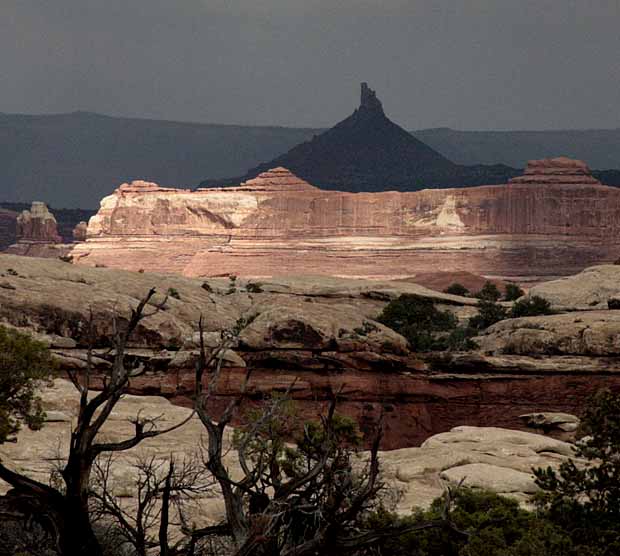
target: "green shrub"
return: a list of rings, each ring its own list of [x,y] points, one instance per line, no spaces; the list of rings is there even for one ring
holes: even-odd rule
[[[503,307],[497,303],[492,301],[480,300],[478,304],[478,314],[470,319],[469,323],[469,327],[475,330],[483,330],[496,323],[507,318],[508,316],[508,311]]]
[[[466,287],[459,283],[453,283],[444,290],[444,293],[461,296],[467,296],[471,293]]]
[[[620,393],[613,393],[609,390],[602,390],[591,398],[581,419],[579,434],[585,435],[577,446],[575,456],[587,460],[588,465],[578,464],[571,459],[562,463],[557,471],[550,468],[534,470],[537,484],[543,490],[538,500],[541,506],[556,524],[572,532],[573,541],[591,548],[599,547],[600,551],[592,554],[611,555],[620,554]]]
[[[472,340],[472,337],[476,335],[477,331],[469,327],[457,327],[448,335],[441,339],[446,347],[442,348],[446,351],[469,351],[477,349],[479,346],[476,342]]]
[[[525,293],[517,284],[513,283],[507,283],[505,286],[504,301],[515,301],[524,295]]]
[[[171,287],[167,289],[167,296],[175,299],[180,300],[181,298],[180,294],[176,288]]]
[[[474,296],[482,300],[496,302],[501,298],[501,294],[499,290],[495,284],[489,281],[487,281],[479,292]]]
[[[438,310],[432,300],[413,294],[404,294],[390,302],[379,316],[378,321],[399,333],[407,339],[412,349],[419,351],[430,351],[442,348],[441,340],[437,342],[437,333],[453,330],[457,325],[457,319],[451,312]]]
[[[32,429],[38,429],[43,425],[44,415],[40,401],[36,393],[41,381],[47,380],[54,368],[49,352],[45,345],[32,339],[30,336],[5,327],[0,326],[0,444],[12,438],[19,429],[22,422]]]
[[[548,315],[553,314],[549,301],[539,296],[533,296],[531,297],[525,298],[515,302],[510,312],[510,317],[515,318],[531,316]]]
[[[571,541],[567,534],[544,517],[521,509],[516,501],[498,495],[492,492],[461,488],[454,495],[451,519],[455,528],[431,528],[398,535],[381,542],[377,553],[393,556],[559,556],[578,555],[569,551]],[[443,496],[433,502],[429,511],[419,511],[408,517],[401,518],[382,509],[371,516],[370,521],[376,528],[388,526],[400,527],[435,520],[441,517],[445,502]]]

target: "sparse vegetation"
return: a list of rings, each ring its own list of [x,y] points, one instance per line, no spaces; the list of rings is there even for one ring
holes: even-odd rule
[[[487,281],[486,291],[478,303],[478,313],[471,317],[467,326],[459,326],[456,316],[451,312],[438,310],[432,300],[411,294],[402,295],[388,304],[377,320],[404,336],[409,342],[411,349],[421,352],[430,351],[465,351],[477,349],[477,344],[472,338],[497,322],[510,318],[553,314],[548,301],[537,296],[520,299],[509,309],[497,301],[499,290],[491,283]]]
[[[368,321],[364,321],[361,327],[357,327],[352,330],[360,336],[366,336],[369,334],[378,330],[378,327],[372,323]]]
[[[172,287],[169,287],[167,291],[167,296],[175,299],[180,300],[181,296],[179,292],[176,288]]]
[[[376,320],[399,333],[407,339],[412,349],[416,351],[430,351],[442,348],[444,344],[437,340],[438,333],[447,332],[455,329],[457,325],[457,319],[452,312],[438,310],[432,300],[415,294],[404,294],[390,302]]]
[[[470,327],[460,326],[450,332],[450,334],[440,339],[437,345],[446,351],[469,351],[477,349],[480,346],[472,339],[478,332]]]
[[[472,338],[476,335],[477,329],[471,327],[459,326],[456,316],[451,311],[439,311],[432,300],[413,294],[405,294],[388,304],[377,320],[404,336],[409,342],[411,349],[419,352],[438,351],[464,351],[476,349],[478,346]]]
[[[465,297],[470,295],[470,291],[466,287],[459,283],[454,283],[444,289],[444,293],[461,296]]]
[[[226,292],[228,295],[236,293],[237,289],[236,284],[237,276],[235,275],[230,275],[229,278],[229,286],[227,292]]]
[[[252,282],[248,282],[246,285],[246,291],[250,293],[262,293],[263,289],[257,284]]]
[[[452,510],[449,515],[454,527],[429,529],[385,539],[379,546],[377,554],[395,556],[576,556],[582,553],[571,551],[571,543],[566,533],[545,517],[520,508],[517,502],[488,491],[460,488],[453,493]],[[373,515],[370,521],[376,527],[414,525],[436,519],[444,513],[445,501],[443,497],[434,501],[429,511],[416,511],[409,517],[399,517],[383,510]]]
[[[614,393],[609,390],[602,390],[591,399],[581,419],[579,435],[581,439],[577,446],[575,456],[587,460],[588,466],[579,465],[572,459],[561,464],[557,472],[550,468],[534,470],[538,485],[542,490],[538,503],[548,514],[552,521],[570,533],[573,543],[580,546],[580,554],[608,556],[620,554],[620,393]]]
[[[478,304],[478,314],[471,318],[469,322],[469,327],[478,331],[483,330],[496,323],[507,318],[508,316],[508,311],[498,303],[494,301],[483,300],[481,299]]]
[[[502,297],[501,293],[496,285],[492,281],[487,281],[479,292],[474,295],[478,298],[485,301],[496,302]]]
[[[524,295],[525,293],[517,284],[513,283],[507,283],[505,286],[503,301],[515,301]]]
[[[549,301],[539,296],[533,296],[518,300],[513,305],[509,315],[511,318],[515,318],[532,316],[551,315],[553,312]]]
[[[203,282],[202,286],[200,287],[209,293],[213,293],[213,289],[212,288],[207,282]]]
[[[38,387],[51,376],[54,366],[48,351],[44,344],[33,340],[30,336],[0,325],[0,444],[12,439],[23,423],[34,430],[39,428],[43,425],[44,414],[37,392]]]

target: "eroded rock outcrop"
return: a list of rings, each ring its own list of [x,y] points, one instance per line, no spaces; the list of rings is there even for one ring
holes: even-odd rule
[[[189,276],[239,275],[258,276],[313,273],[380,278],[409,276],[418,273],[465,271],[479,275],[530,280],[573,274],[587,266],[615,260],[620,249],[620,189],[603,186],[592,177],[585,163],[564,158],[530,162],[524,176],[506,185],[410,192],[352,193],[320,190],[283,168],[275,168],[235,187],[204,189],[194,191],[165,188],[144,181],[123,185],[102,201],[100,211],[89,222],[86,241],[74,249],[74,259],[82,264],[180,273]]]
[[[581,420],[575,415],[558,412],[550,412],[548,413],[532,413],[519,416],[525,424],[531,429],[542,432],[544,434],[550,434],[565,441],[575,442],[577,435],[577,431]]]
[[[80,221],[74,228],[72,234],[74,241],[78,242],[85,241],[87,237],[87,233],[88,225],[86,221]]]
[[[620,297],[620,265],[598,265],[583,270],[577,274],[560,279],[539,284],[531,289],[530,294],[545,298],[550,302],[552,308],[558,310],[597,310],[609,308],[609,301]]]
[[[610,319],[616,311],[591,311],[538,318],[551,321],[520,319],[499,324],[480,339],[483,350],[441,357],[412,353],[403,338],[374,320],[388,301],[408,292],[433,299],[442,310],[450,310],[465,318],[474,312],[476,300],[438,293],[409,282],[360,280],[317,276],[261,279],[219,278],[200,280],[179,276],[121,271],[107,268],[88,268],[56,261],[5,255],[0,256],[0,322],[34,333],[49,345],[63,369],[85,369],[89,339],[87,322],[92,308],[99,345],[110,334],[112,312],[129,310],[153,285],[159,290],[154,301],[161,301],[166,292],[172,292],[163,311],[143,321],[129,347],[131,356],[145,365],[146,374],[131,381],[131,393],[162,395],[177,404],[190,406],[194,388],[194,366],[198,351],[197,322],[203,314],[207,346],[216,346],[222,329],[230,328],[241,318],[254,318],[227,355],[222,379],[213,398],[214,409],[223,409],[242,389],[248,368],[252,371],[247,404],[254,405],[273,391],[289,388],[303,415],[309,418],[325,407],[334,392],[340,392],[340,411],[356,419],[365,432],[383,413],[385,426],[384,449],[419,445],[428,437],[460,425],[495,425],[508,428],[527,428],[520,416],[527,413],[548,412],[580,413],[585,399],[602,387],[620,388],[620,353],[606,347],[618,323]],[[545,336],[518,352],[505,347],[522,345],[511,339],[520,330]],[[110,364],[105,346],[95,354],[96,381]],[[570,318],[584,323],[557,321]]]
[[[62,238],[59,234],[56,218],[49,210],[46,204],[42,202],[33,202],[30,209],[22,211],[16,220],[16,242],[7,249],[7,253],[29,256],[54,258],[64,254],[66,250],[62,244]]]
[[[16,232],[18,242],[60,243],[62,240],[58,233],[56,220],[44,202],[33,202],[30,210],[25,210],[18,216]]]

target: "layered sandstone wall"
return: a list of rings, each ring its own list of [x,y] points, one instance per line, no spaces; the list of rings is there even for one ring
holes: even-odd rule
[[[615,259],[620,247],[620,189],[600,185],[583,162],[563,158],[530,162],[524,176],[512,180],[507,185],[411,192],[352,193],[320,190],[279,167],[235,187],[191,191],[160,187],[147,181],[125,184],[103,200],[99,212],[89,222],[86,242],[75,249],[75,258],[89,264],[179,272],[189,275],[207,275],[231,273],[250,275],[316,272],[362,276],[405,275],[417,272],[458,269],[487,275],[516,276],[565,275],[594,263]]]

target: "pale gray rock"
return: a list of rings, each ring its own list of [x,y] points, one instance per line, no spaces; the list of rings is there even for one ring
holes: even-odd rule
[[[542,283],[531,288],[529,292],[530,296],[539,296],[548,300],[554,309],[563,310],[595,310],[608,308],[608,299],[620,297],[620,265],[600,265],[588,268],[577,274],[556,280]]]

